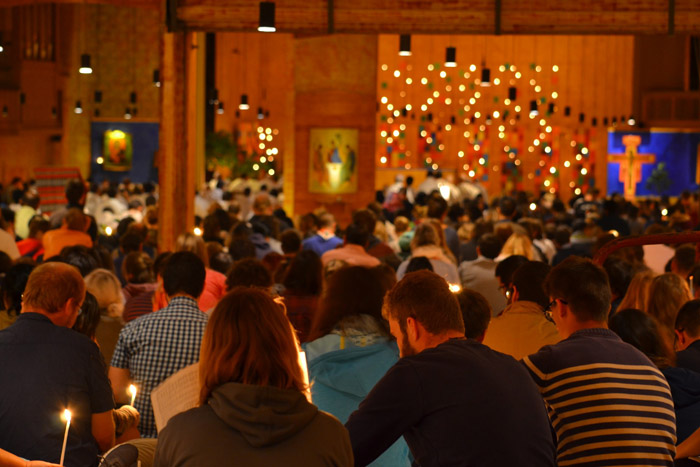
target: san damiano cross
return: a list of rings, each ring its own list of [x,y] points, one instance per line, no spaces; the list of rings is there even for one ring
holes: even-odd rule
[[[624,197],[629,200],[634,199],[636,192],[636,184],[641,181],[642,164],[656,163],[655,154],[639,154],[637,149],[641,143],[641,137],[638,135],[626,135],[622,137],[622,142],[626,149],[624,154],[608,154],[608,162],[620,163],[619,177],[619,181],[624,184]]]

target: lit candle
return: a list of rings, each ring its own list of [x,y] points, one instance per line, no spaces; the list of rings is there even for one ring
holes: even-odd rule
[[[137,389],[135,385],[131,384],[129,387],[129,392],[131,395],[131,400],[130,405],[133,406],[134,406],[135,399],[137,391]]]
[[[307,362],[305,352],[300,350],[299,349],[298,356],[298,361],[301,368],[304,382],[307,388],[305,392],[306,397],[310,403],[312,402],[309,383],[309,379]]]
[[[693,279],[693,275],[692,274],[689,278],[689,283],[691,296],[694,297],[695,293],[694,295]]]
[[[68,409],[64,409],[63,416],[66,421],[66,427],[64,437],[61,454],[60,459],[60,465],[62,466],[64,461],[65,453],[66,449],[67,441],[71,419],[71,413]]]

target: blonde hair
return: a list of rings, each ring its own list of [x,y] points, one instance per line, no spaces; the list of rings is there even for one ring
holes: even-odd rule
[[[124,302],[121,290],[121,285],[118,279],[112,272],[105,269],[95,269],[85,277],[85,282],[87,290],[95,297],[101,311],[112,317],[122,317],[123,309]]]
[[[247,287],[236,287],[221,299],[210,317],[201,345],[199,369],[200,389],[200,404],[204,405],[214,389],[227,382],[234,382],[251,385],[270,386],[281,389],[293,389],[303,392],[307,389],[299,362],[298,344],[292,326],[286,317],[284,306],[276,302],[264,291]]]
[[[530,260],[534,260],[534,251],[531,240],[527,234],[518,232],[513,232],[506,241],[501,250],[501,256],[521,255],[526,257]]]
[[[191,252],[198,256],[203,262],[207,269],[209,266],[209,259],[205,243],[201,237],[188,232],[177,237],[175,252],[186,251]]]
[[[655,317],[662,326],[666,328],[667,332],[673,333],[676,317],[681,306],[692,299],[688,285],[681,277],[673,273],[665,273],[654,278],[651,283],[649,290],[649,298],[647,310],[649,314]]]
[[[655,276],[654,272],[650,270],[643,270],[634,275],[630,282],[626,293],[618,307],[619,310],[630,308],[641,310],[647,310],[647,306],[649,301],[649,294],[650,286]]]

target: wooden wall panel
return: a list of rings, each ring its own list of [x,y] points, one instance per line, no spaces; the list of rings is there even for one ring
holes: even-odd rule
[[[587,140],[590,150],[596,157],[595,171],[597,184],[604,183],[604,162],[607,152],[606,132],[602,119],[628,117],[632,111],[633,87],[634,38],[630,36],[423,36],[412,36],[412,57],[398,57],[398,36],[382,34],[379,39],[377,98],[380,103],[384,96],[395,110],[410,105],[412,109],[408,117],[398,117],[394,122],[406,124],[405,148],[412,153],[407,159],[411,167],[408,173],[423,165],[423,158],[417,154],[418,129],[427,113],[432,114],[434,125],[443,127],[442,138],[444,149],[439,166],[447,173],[463,175],[467,173],[463,168],[465,160],[458,157],[458,151],[466,151],[471,145],[462,133],[470,127],[463,124],[464,117],[472,117],[479,110],[482,123],[487,112],[508,108],[512,116],[515,108],[492,102],[497,97],[502,104],[512,78],[518,91],[517,104],[521,106],[521,119],[515,126],[522,128],[527,149],[542,130],[538,123],[543,114],[532,120],[528,118],[528,103],[538,95],[547,97],[546,105],[540,105],[540,112],[545,113],[553,91],[558,92],[555,114],[544,117],[549,125],[555,128],[556,138],[553,145],[558,150],[560,183],[563,192],[572,192],[568,185],[575,178],[573,160],[576,153],[570,145],[571,140]],[[500,193],[503,189],[499,174],[493,172],[493,166],[508,159],[496,137],[491,137],[488,189],[493,193]],[[469,88],[469,84],[481,73],[482,65],[490,68],[492,83],[498,77],[502,82],[489,88]],[[528,174],[538,169],[539,153],[520,152],[523,173]],[[443,67],[446,46],[457,47],[457,67],[449,70]],[[384,187],[400,170],[381,169],[382,175],[377,178],[377,189]],[[376,163],[378,167],[392,166],[381,162],[383,139],[377,134]],[[499,65],[515,65],[522,78],[515,79],[513,72],[499,71]],[[463,107],[477,90],[481,95],[467,112],[462,112]],[[381,115],[388,115],[388,106],[381,104],[376,123],[381,126]],[[536,180],[524,179],[524,186],[531,190],[537,189]],[[533,78],[544,91],[537,95],[530,82]],[[493,118],[491,134],[498,134],[496,128],[503,122]],[[432,97],[434,101],[425,112],[419,109]],[[450,131],[444,130],[453,116],[457,117]],[[564,116],[565,106],[571,106],[571,116]],[[597,118],[597,129],[591,129],[593,116]],[[585,113],[585,123],[579,123],[579,113]],[[566,159],[573,163],[569,168],[562,166]],[[444,101],[446,95],[452,102],[449,106]],[[459,90],[460,83],[467,85],[464,91]],[[469,79],[462,78],[462,73],[469,73]],[[436,90],[441,94],[437,99],[433,94]],[[420,84],[425,77],[429,85]],[[540,72],[532,68],[537,65],[541,67]],[[442,71],[446,72],[446,78],[439,76]],[[468,71],[473,64],[475,72]],[[555,64],[559,71],[552,71]]]
[[[340,224],[348,224],[353,210],[366,205],[374,199],[374,188],[375,166],[374,162],[376,94],[377,39],[371,36],[347,36],[337,35],[332,37],[300,39],[295,40],[295,163],[293,180],[288,180],[285,172],[285,184],[293,183],[295,214],[302,214],[323,206],[335,215]],[[323,128],[357,128],[359,132],[359,143],[357,159],[358,173],[358,193],[339,195],[325,195],[308,192],[310,129]],[[345,70],[346,75],[338,85],[327,77],[337,77],[340,70]]]

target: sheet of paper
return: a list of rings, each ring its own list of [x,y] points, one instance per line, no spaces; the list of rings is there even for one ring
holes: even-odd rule
[[[175,373],[168,378],[155,388],[151,393],[151,398],[156,425],[159,432],[166,426],[169,419],[178,414],[197,406],[200,392],[198,363],[186,367]]]

